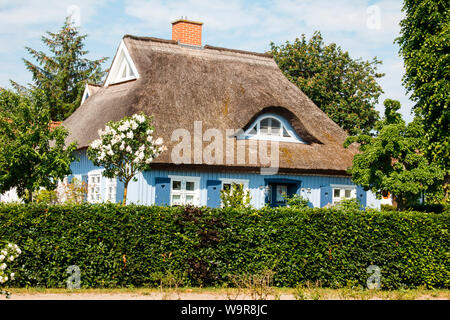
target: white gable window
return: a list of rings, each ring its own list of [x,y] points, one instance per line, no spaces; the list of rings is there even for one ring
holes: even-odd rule
[[[93,172],[88,174],[88,201],[91,203],[97,203],[101,202],[101,172]]]
[[[189,205],[200,206],[200,190],[199,186],[200,182],[200,177],[171,176],[168,177],[171,178],[171,205]]]
[[[139,78],[139,74],[123,40],[122,40],[111,67],[105,82],[105,86],[126,81],[137,79]]]
[[[117,182],[117,179],[113,179],[109,178],[107,179],[106,180],[106,184],[105,201],[115,203],[116,201]]]
[[[356,199],[356,187],[354,186],[340,185],[332,185],[332,196],[333,194],[332,200],[332,204],[336,204],[345,199]]]
[[[288,122],[283,118],[277,115],[273,114],[265,114],[258,117],[243,134],[237,137],[239,139],[246,139],[267,140],[288,142],[305,143],[295,132]]]

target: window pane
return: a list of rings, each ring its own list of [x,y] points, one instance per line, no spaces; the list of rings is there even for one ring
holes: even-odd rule
[[[193,191],[194,189],[194,182],[188,181],[186,183],[186,190],[189,191]]]
[[[172,195],[172,204],[181,204],[181,195]]]
[[[281,127],[281,123],[277,120],[275,119],[271,119],[272,121],[271,131],[271,135],[279,136],[280,134]]]
[[[283,137],[291,137],[285,128],[283,126]]]
[[[266,118],[266,119],[261,120],[260,125],[260,134],[262,135],[266,135],[268,134],[269,122],[270,119]]]
[[[186,195],[186,204],[194,204],[194,196],[192,195]]]
[[[172,190],[181,190],[181,181],[174,180],[173,182],[172,180]]]
[[[339,198],[340,196],[340,189],[334,189],[334,196],[335,198]]]
[[[345,198],[351,198],[351,190],[347,190],[349,189],[345,190]]]

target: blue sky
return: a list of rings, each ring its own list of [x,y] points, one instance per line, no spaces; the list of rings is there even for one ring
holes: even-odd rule
[[[193,20],[204,22],[203,31],[203,44],[207,44],[231,48],[263,52],[269,49],[271,40],[279,45],[287,40],[292,41],[303,33],[309,38],[315,30],[321,31],[326,43],[335,42],[355,58],[371,59],[375,56],[384,62],[378,70],[387,74],[379,81],[384,91],[377,109],[383,113],[382,101],[387,97],[399,100],[402,104],[401,111],[407,121],[412,119],[410,112],[413,104],[409,99],[401,83],[404,70],[402,59],[398,56],[398,46],[393,43],[399,32],[399,22],[403,17],[401,0],[263,0],[258,1],[242,0],[101,0],[0,0],[0,87],[9,87],[9,78],[23,84],[30,82],[31,78],[21,59],[29,58],[24,46],[45,50],[39,38],[47,31],[57,32],[68,13],[75,13],[82,33],[89,34],[86,43],[90,58],[111,57],[104,67],[108,67],[123,35],[128,34],[171,39],[171,22],[184,15]]]

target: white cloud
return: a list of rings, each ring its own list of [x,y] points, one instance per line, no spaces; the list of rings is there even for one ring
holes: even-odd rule
[[[49,0],[45,1],[33,0],[23,0],[21,1],[4,1],[1,3],[2,9],[0,12],[0,34],[3,33],[10,34],[22,30],[24,30],[33,25],[39,25],[56,22],[60,23],[68,14],[68,8],[74,5],[80,8],[81,23],[86,22],[90,20],[92,16],[96,14],[96,9],[105,3],[105,0],[79,0],[74,4],[74,0]]]

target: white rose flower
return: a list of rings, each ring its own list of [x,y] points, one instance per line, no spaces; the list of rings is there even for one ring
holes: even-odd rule
[[[15,274],[16,273],[11,273],[10,275],[10,279],[13,280],[14,280]]]
[[[127,146],[126,149],[127,152],[131,153],[132,151],[131,147],[129,146]]]
[[[135,121],[131,121],[130,124],[130,125],[132,129],[132,130],[136,130],[138,126],[138,125]]]
[[[14,256],[11,255],[8,259],[10,262],[14,261]]]
[[[95,149],[96,149],[101,145],[101,141],[100,139],[96,139],[98,140],[94,140],[91,144],[91,147]]]
[[[132,131],[128,131],[130,132],[127,132],[126,137],[129,139],[133,139],[134,135]]]
[[[0,265],[0,270],[5,270],[7,266],[6,263],[4,263]]]
[[[5,259],[5,255],[0,255],[0,261],[3,261]]]

